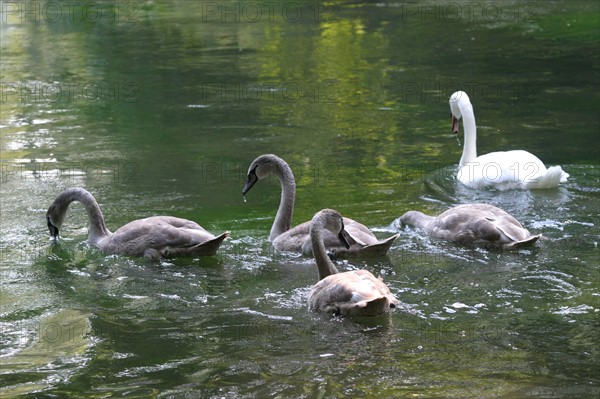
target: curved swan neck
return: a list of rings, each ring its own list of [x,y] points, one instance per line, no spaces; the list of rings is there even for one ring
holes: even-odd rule
[[[330,275],[339,273],[337,269],[333,263],[327,255],[324,243],[322,232],[324,228],[323,224],[317,221],[317,223],[313,222],[310,228],[310,233],[313,255],[317,265],[320,281]]]
[[[473,108],[470,102],[462,102],[458,104],[462,115],[464,135],[464,144],[462,156],[459,163],[459,167],[461,167],[466,163],[471,161],[477,158],[476,145],[476,125]]]
[[[274,168],[274,173],[280,180],[282,190],[280,202],[278,210],[270,232],[270,239],[271,241],[291,228],[295,198],[296,188],[294,175],[288,164],[280,158],[275,169]]]
[[[57,206],[57,214],[55,215],[61,223],[71,202],[76,201],[80,202],[84,207],[88,216],[89,226],[89,236],[88,240],[91,242],[95,242],[104,237],[112,234],[107,228],[100,208],[97,202],[91,193],[81,188],[72,188],[64,191],[57,197],[52,206]]]
[[[401,222],[403,225],[407,225],[415,227],[420,229],[427,230],[430,224],[434,219],[434,217],[428,216],[421,212],[417,211],[407,211],[401,218]]]

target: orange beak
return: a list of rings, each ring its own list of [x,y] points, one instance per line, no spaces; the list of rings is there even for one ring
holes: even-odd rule
[[[452,131],[454,134],[458,134],[459,130],[459,121],[452,113],[451,117],[452,123],[451,122]]]

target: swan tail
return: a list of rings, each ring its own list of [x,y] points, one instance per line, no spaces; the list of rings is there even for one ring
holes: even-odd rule
[[[560,166],[554,166],[549,168],[548,168],[545,174],[534,179],[527,183],[526,187],[530,189],[540,189],[556,187],[561,183],[566,182],[569,175],[568,173],[564,172]]]
[[[537,234],[539,235],[533,235],[525,239],[513,242],[507,245],[506,244],[506,248],[518,248],[527,247],[533,245],[537,240],[541,238],[541,234]]]
[[[229,237],[230,233],[227,231],[216,237],[210,240],[204,242],[195,246],[194,255],[199,256],[210,256],[215,255],[220,246],[225,239]]]
[[[343,304],[339,306],[340,313],[344,315],[353,316],[378,316],[387,313],[391,308],[395,308],[398,301],[392,294],[369,300],[364,300],[359,302]]]
[[[229,237],[230,233],[227,231],[214,238],[192,246],[182,247],[166,247],[161,251],[161,255],[166,258],[169,258],[181,256],[210,256],[215,255],[224,240]]]
[[[342,248],[335,251],[335,257],[338,259],[344,259],[348,257],[362,257],[369,258],[382,257],[386,255],[395,239],[399,237],[399,234],[396,234],[386,239],[381,241],[380,241],[375,244],[368,245],[360,247],[353,246],[349,249]]]

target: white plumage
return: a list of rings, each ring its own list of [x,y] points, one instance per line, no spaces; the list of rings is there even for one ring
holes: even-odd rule
[[[473,108],[468,95],[462,91],[453,93],[449,102],[452,114],[452,129],[454,133],[458,133],[459,127],[459,120],[463,119],[464,129],[464,144],[462,156],[459,163],[459,170],[457,174],[458,181],[471,188],[477,189],[491,187],[502,190],[515,189],[541,189],[555,187],[560,183],[565,182],[570,174],[563,171],[560,166],[546,167],[538,157],[524,150],[500,151],[477,156],[476,147],[476,126]]]

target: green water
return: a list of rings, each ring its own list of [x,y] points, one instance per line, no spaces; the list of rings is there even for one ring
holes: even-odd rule
[[[600,238],[599,3],[595,1],[509,2],[195,2],[191,1],[43,2],[1,2],[1,218],[0,331],[1,397],[66,397],[193,398],[474,397],[597,397],[600,391],[599,352],[600,283],[598,242]],[[362,322],[328,318],[307,312],[306,297],[317,276],[312,260],[274,253],[267,239],[281,192],[274,181],[259,182],[243,202],[241,191],[249,163],[261,153],[275,153],[290,162],[298,183],[295,224],[308,219],[318,210],[329,206],[372,227],[381,238],[396,232],[392,221],[411,208],[435,214],[459,203],[489,202],[513,214],[531,231],[548,237],[533,248],[510,252],[470,249],[428,239],[415,231],[403,231],[385,259],[339,263],[340,270],[363,268],[382,275],[402,305],[386,318]],[[79,203],[71,207],[58,244],[50,243],[43,215],[62,188],[83,186],[97,197],[111,231],[136,218],[164,214],[193,219],[214,233],[233,232],[216,257],[155,262],[120,256],[105,256],[85,244],[87,220]],[[461,149],[450,130],[449,95],[458,88],[468,92],[476,110],[479,154],[501,149],[528,149],[549,165],[561,165],[572,177],[557,189],[528,192],[473,191],[457,185],[454,175]]]

